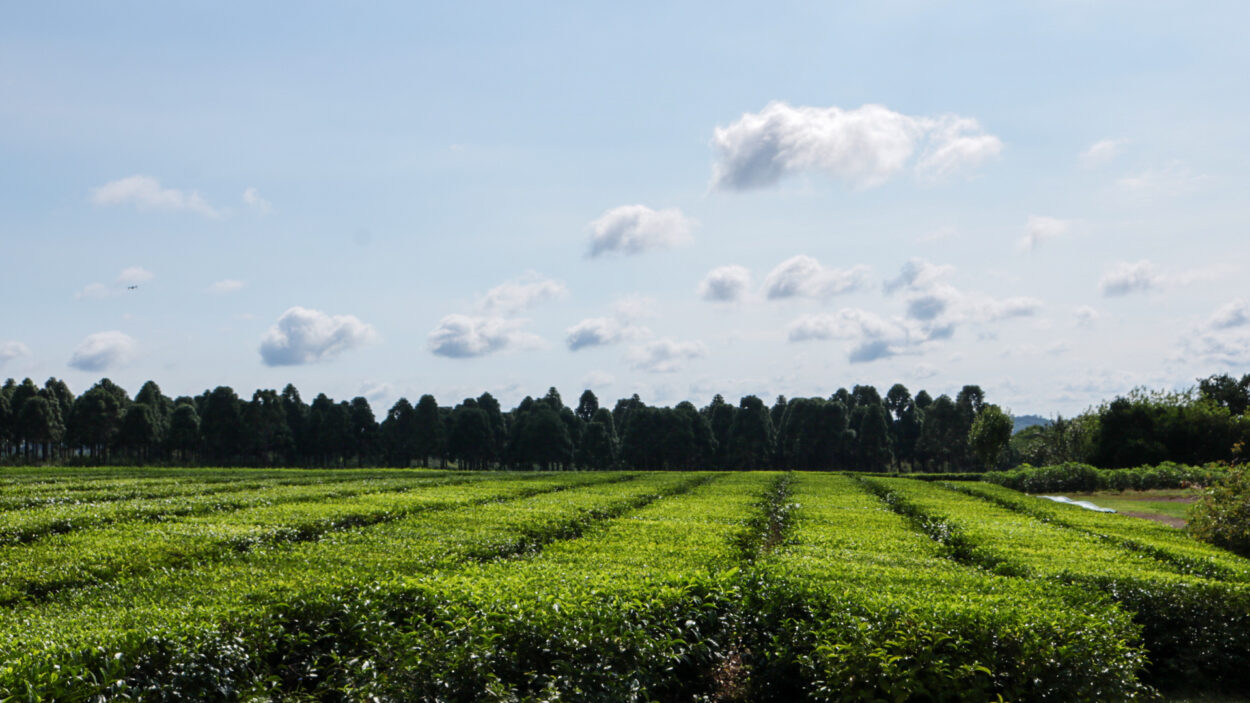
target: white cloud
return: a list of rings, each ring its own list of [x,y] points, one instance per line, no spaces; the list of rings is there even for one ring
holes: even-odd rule
[[[151,280],[155,277],[153,273],[139,266],[133,266],[125,269],[118,275],[117,282],[122,285],[136,285]]]
[[[1237,298],[1220,307],[1211,317],[1208,321],[1208,326],[1213,329],[1228,329],[1247,325],[1250,321],[1250,306],[1245,299]]]
[[[821,313],[802,316],[791,323],[787,330],[788,339],[792,342],[831,340],[851,340],[855,342],[849,350],[848,359],[851,363],[862,363],[891,357],[904,352],[906,348],[918,345],[934,337],[926,334],[922,329],[911,327],[896,319],[887,319],[866,310],[851,308],[845,308],[834,314]]]
[[[358,391],[358,396],[363,397],[372,402],[376,402],[388,397],[392,394],[392,389],[390,385],[385,383],[372,381],[368,381],[361,385]]]
[[[351,315],[331,315],[315,310],[299,307],[292,307],[283,313],[275,324],[264,335],[259,349],[263,362],[269,366],[299,365],[332,360],[345,351],[378,341],[378,336],[374,328]]]
[[[643,205],[625,205],[608,210],[590,223],[591,237],[589,256],[594,257],[605,253],[636,254],[651,250],[666,249],[688,242],[698,221],[685,216],[677,207],[657,211]]]
[[[1106,271],[1099,282],[1099,287],[1104,296],[1120,296],[1139,291],[1144,291],[1157,287],[1162,284],[1164,278],[1155,265],[1147,260],[1142,260],[1134,263],[1124,262],[1119,262]]]
[[[793,297],[802,297],[824,299],[855,290],[863,285],[870,269],[866,266],[859,265],[847,270],[825,267],[812,257],[804,255],[797,255],[783,262],[774,268],[765,279],[763,284],[766,297],[770,299],[779,299]]]
[[[1207,175],[1194,173],[1191,169],[1178,162],[1173,162],[1164,167],[1148,169],[1139,173],[1119,179],[1117,183],[1123,190],[1142,197],[1165,196],[1174,196],[1193,191],[1199,188],[1207,179]]]
[[[707,356],[708,352],[706,345],[699,341],[676,341],[666,338],[633,347],[628,355],[634,369],[655,373],[667,373],[679,371],[688,361]]]
[[[1043,302],[1034,298],[1021,296],[1001,299],[985,298],[974,302],[975,313],[979,320],[989,322],[997,321],[1010,318],[1034,316],[1043,306]]]
[[[824,172],[859,189],[880,185],[915,162],[915,172],[925,178],[940,178],[975,166],[1001,152],[1001,140],[982,131],[976,120],[950,115],[936,118],[908,116],[875,104],[849,110],[834,107],[794,107],[782,102],[773,102],[757,113],[747,113],[729,126],[715,128],[713,144],[717,156],[712,184],[721,189],[742,190],[773,185],[787,175],[815,171]]]
[[[736,302],[742,300],[751,282],[751,272],[743,266],[735,265],[728,265],[716,268],[709,272],[699,284],[698,293],[702,299],[715,302]]]
[[[133,338],[119,331],[105,331],[89,335],[75,348],[69,361],[69,365],[83,371],[100,371],[129,363],[137,350],[137,343]]]
[[[152,210],[180,210],[193,212],[206,217],[215,218],[220,217],[220,213],[212,207],[195,191],[189,192],[171,188],[163,188],[156,179],[142,175],[134,175],[114,181],[92,189],[91,200],[96,205],[109,206],[131,204],[141,211]]]
[[[8,362],[18,358],[29,358],[32,353],[28,346],[20,342],[14,341],[7,341],[0,344],[0,366],[4,365]]]
[[[641,328],[637,328],[626,325],[616,318],[602,317],[585,319],[568,328],[566,335],[566,345],[573,352],[587,347],[611,345],[636,336]]]
[[[208,287],[208,292],[219,295],[233,293],[242,289],[247,285],[243,281],[232,279],[223,279],[223,280],[215,282]]]
[[[1126,142],[1122,139],[1103,139],[1094,143],[1081,153],[1079,157],[1080,164],[1083,168],[1090,169],[1103,165],[1112,160],[1119,155],[1121,148]]]
[[[919,258],[911,258],[903,265],[898,276],[884,283],[883,288],[885,292],[889,294],[901,289],[920,290],[926,289],[934,285],[943,277],[954,271],[954,267],[947,265],[936,265]]]
[[[1074,315],[1079,326],[1090,326],[1094,324],[1100,316],[1097,310],[1090,306],[1079,306],[1074,310]]]
[[[503,283],[487,291],[478,304],[478,309],[488,315],[512,315],[542,303],[567,297],[569,291],[563,283],[542,276],[535,272],[531,271],[518,278]]]
[[[542,340],[535,335],[525,332],[521,328],[526,324],[527,320],[498,317],[487,317],[452,314],[444,317],[439,324],[428,336],[428,345],[433,354],[453,358],[473,358],[511,349],[536,347],[542,345]]]
[[[242,200],[244,204],[261,214],[271,214],[274,210],[271,202],[261,196],[256,188],[250,186],[242,193]]]
[[[1055,218],[1032,215],[1028,217],[1025,229],[1025,234],[1018,242],[1018,248],[1023,251],[1035,249],[1043,241],[1060,237],[1067,234],[1072,226],[1072,221]]]

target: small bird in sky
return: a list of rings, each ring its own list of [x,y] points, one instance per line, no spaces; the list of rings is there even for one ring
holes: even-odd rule
[[[126,290],[135,290],[139,287],[136,283],[135,285],[129,285]]]

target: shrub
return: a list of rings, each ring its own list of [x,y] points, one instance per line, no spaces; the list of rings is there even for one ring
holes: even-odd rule
[[[1189,529],[1197,538],[1245,556],[1250,556],[1250,472],[1244,464],[1230,470],[1224,477],[1209,488],[1199,502],[1195,503],[1190,512]]]

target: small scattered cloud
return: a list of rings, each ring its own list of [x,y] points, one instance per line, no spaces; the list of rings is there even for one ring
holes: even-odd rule
[[[1118,157],[1126,140],[1121,139],[1103,139],[1092,144],[1079,155],[1079,162],[1084,169],[1092,169],[1103,165]]]
[[[1120,188],[1128,193],[1144,197],[1172,196],[1179,195],[1197,190],[1209,178],[1204,174],[1196,173],[1186,166],[1178,162],[1173,162],[1164,167],[1147,169],[1141,172],[1121,178],[1117,182]]]
[[[1100,315],[1095,308],[1086,305],[1077,307],[1074,311],[1074,316],[1076,320],[1076,324],[1083,327],[1087,327],[1091,326],[1099,319]]]
[[[1250,306],[1244,298],[1237,298],[1218,308],[1208,321],[1208,326],[1212,329],[1221,330],[1244,326],[1250,323]]]
[[[1155,265],[1146,259],[1135,262],[1121,262],[1114,265],[1104,273],[1099,282],[1099,288],[1104,296],[1110,297],[1121,296],[1131,293],[1145,291],[1158,287],[1163,281],[1163,276]]]
[[[242,197],[243,203],[257,213],[264,215],[272,214],[274,210],[271,202],[261,196],[255,187],[249,187],[243,192]]]
[[[212,283],[207,289],[210,294],[222,295],[236,292],[246,287],[246,283],[242,281],[234,279],[225,279]]]
[[[973,304],[976,316],[980,321],[991,322],[1012,318],[1033,316],[1043,308],[1043,303],[1038,299],[1022,296],[1000,299],[987,298],[977,301]]]
[[[1036,249],[1038,245],[1047,240],[1058,238],[1068,234],[1072,227],[1072,221],[1057,218],[1032,215],[1028,217],[1025,229],[1025,234],[1018,242],[1018,248],[1022,251],[1030,251]]]
[[[563,283],[543,276],[530,270],[521,277],[503,283],[487,291],[478,303],[478,310],[487,315],[513,315],[542,303],[567,297],[568,289]]]
[[[134,175],[107,183],[91,190],[91,202],[101,206],[132,205],[139,211],[158,210],[187,211],[211,218],[218,218],[222,215],[211,206],[196,192],[162,187],[158,180],[144,175]]]
[[[346,351],[377,342],[378,336],[374,328],[351,315],[330,315],[320,311],[301,307],[292,307],[283,313],[278,320],[263,336],[259,350],[264,364],[270,366],[302,365],[333,360]]]
[[[444,317],[439,324],[428,336],[428,348],[436,355],[452,358],[474,358],[504,351],[542,346],[541,338],[522,330],[528,320],[499,317],[470,316],[459,314],[452,314]]]
[[[119,331],[105,331],[88,335],[73,351],[68,363],[72,367],[83,371],[96,372],[124,365],[130,362],[133,358],[138,346],[133,338]]]
[[[392,387],[388,384],[380,382],[368,381],[361,385],[358,391],[358,396],[366,398],[369,402],[377,402],[386,398],[392,395]]]
[[[691,360],[706,357],[708,353],[706,345],[699,341],[676,341],[666,338],[633,347],[630,351],[628,357],[634,369],[654,373],[669,373],[679,371]]]
[[[711,270],[699,284],[698,293],[703,300],[714,302],[737,302],[742,300],[751,284],[751,273],[747,268],[737,265],[726,265]]]
[[[686,216],[677,207],[657,211],[643,205],[638,204],[617,207],[609,210],[590,223],[591,237],[589,256],[594,257],[610,253],[632,255],[654,250],[668,249],[689,241],[697,221]]]
[[[904,115],[880,105],[867,105],[854,109],[793,106],[783,102],[773,102],[757,113],[747,113],[727,127],[716,127],[712,143],[716,154],[712,186],[726,190],[746,190],[774,185],[787,175],[809,172],[823,172],[857,189],[878,186],[910,167],[917,176],[926,179],[941,179],[976,167],[1001,153],[1002,143],[996,136],[985,133],[976,120],[960,116],[920,117]]]
[[[765,279],[763,284],[765,296],[769,299],[780,299],[798,297],[825,299],[860,288],[865,283],[870,269],[862,264],[845,270],[822,266],[815,258],[804,255],[797,255],[776,266]]]
[[[28,346],[18,341],[5,341],[0,344],[0,367],[15,359],[31,357],[32,353]]]
[[[646,335],[646,329],[629,325],[616,318],[607,317],[586,318],[566,330],[566,344],[570,351],[577,351],[584,348],[609,345]]]

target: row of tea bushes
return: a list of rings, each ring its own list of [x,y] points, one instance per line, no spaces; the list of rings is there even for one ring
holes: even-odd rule
[[[887,493],[902,511],[924,522],[943,524],[959,557],[993,570],[1027,579],[1068,584],[1103,593],[1120,604],[1142,626],[1151,680],[1168,685],[1199,678],[1231,687],[1250,686],[1250,586],[1244,583],[1221,581],[1190,575],[1173,562],[1055,523],[1049,523],[986,500],[935,484],[895,479],[868,479],[870,483]]]
[[[761,620],[751,629],[766,639],[753,643],[752,650],[770,653],[757,675],[759,689],[756,701],[918,700],[981,701],[996,699],[1045,701],[1130,700],[1145,692],[1135,675],[1143,663],[1137,629],[1127,615],[1108,602],[1062,584],[1002,577],[951,560],[941,544],[925,536],[851,477],[805,475],[797,484],[792,499],[799,504],[791,542],[761,562],[754,608]]]
[[[1250,582],[1250,562],[1226,551],[1194,539],[1183,531],[1152,521],[1082,509],[1078,506],[1038,499],[1001,486],[978,483],[949,484],[957,490],[990,500],[1002,506],[1061,526],[1079,530],[1133,550],[1143,551],[1178,568],[1184,573],[1227,581]]]
[[[531,481],[529,498],[515,493],[515,480],[491,481],[504,495],[483,503],[487,481],[463,487],[465,502],[460,508],[421,512],[361,530],[338,533],[321,541],[252,552],[243,558],[121,580],[100,587],[68,591],[42,604],[8,610],[0,619],[0,700],[85,700],[93,696],[155,700],[240,700],[269,685],[298,689],[305,674],[322,679],[336,668],[334,652],[383,623],[409,600],[401,581],[425,572],[523,553],[544,542],[574,537],[593,525],[704,480],[708,476],[656,475],[624,481],[601,475],[551,475]],[[354,671],[359,668],[342,659],[337,665]],[[531,492],[546,483],[545,492]]]

